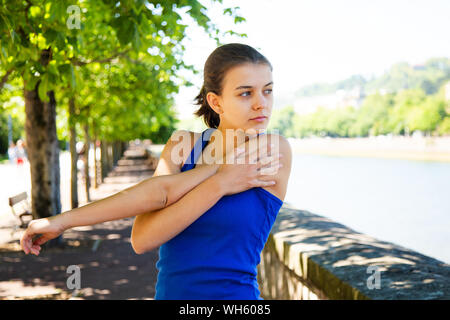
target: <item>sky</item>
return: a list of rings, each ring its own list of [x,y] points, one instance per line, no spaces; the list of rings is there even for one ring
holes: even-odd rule
[[[223,5],[206,0],[201,3],[208,8],[208,14],[214,23],[222,30],[232,29],[237,32],[246,33],[249,37],[243,38],[229,36],[222,39],[224,43],[239,42],[247,44],[259,50],[273,64],[274,92],[274,108],[281,107],[293,101],[295,92],[302,86],[318,82],[332,82],[344,79],[354,74],[360,74],[365,76],[380,75],[396,63],[404,61],[414,64],[420,64],[433,57],[450,57],[450,0],[296,0],[223,0]],[[176,107],[180,118],[190,118],[196,107],[192,105],[192,101],[201,86],[203,65],[209,55],[216,47],[215,41],[209,38],[201,29],[190,22],[186,38],[183,43],[186,48],[184,55],[185,62],[193,65],[200,71],[199,75],[188,78],[194,83],[194,87],[181,89],[176,98]],[[247,21],[234,26],[232,18],[223,14],[223,8],[239,6],[238,13]]]

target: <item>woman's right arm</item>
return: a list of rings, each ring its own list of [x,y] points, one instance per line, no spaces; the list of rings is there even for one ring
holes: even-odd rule
[[[21,238],[21,245],[25,253],[32,253],[38,255],[42,244],[56,237],[66,230],[74,227],[88,225],[135,216],[163,208],[175,202],[196,186],[217,172],[219,165],[198,165],[195,169],[180,173],[180,163],[173,161],[177,156],[175,151],[179,150],[190,151],[193,146],[192,141],[199,137],[187,131],[177,131],[171,137],[164,148],[153,177],[111,196],[49,218],[33,220]],[[186,158],[188,154],[182,154],[182,159]],[[36,235],[40,237],[32,240]]]
[[[40,246],[49,240],[57,237],[66,230],[74,227],[90,225],[134,216],[161,208],[174,202],[201,182],[217,172],[218,166],[204,166],[185,172],[171,175],[167,173],[180,171],[178,167],[165,161],[160,161],[154,176],[126,189],[108,197],[48,218],[36,219],[31,222],[21,238],[21,245],[25,253],[39,254]],[[163,158],[171,158],[169,154],[175,145],[182,145],[185,151],[189,150],[192,144],[190,131],[176,131],[168,141],[163,151]]]

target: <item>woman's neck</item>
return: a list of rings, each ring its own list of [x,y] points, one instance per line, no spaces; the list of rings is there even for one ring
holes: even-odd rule
[[[222,150],[222,154],[223,156],[239,145],[247,141],[251,138],[256,136],[259,133],[263,132],[263,130],[258,130],[251,129],[247,130],[221,127],[220,124],[216,131],[213,133],[214,139],[213,143],[216,150]]]

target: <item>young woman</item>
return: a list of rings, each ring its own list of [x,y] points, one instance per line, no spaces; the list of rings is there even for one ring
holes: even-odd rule
[[[181,141],[181,148],[193,150],[184,164],[174,161],[179,146],[170,141],[166,144],[154,176],[160,176],[195,170],[197,161],[205,162],[208,148],[214,149],[216,154],[224,155],[236,146],[237,141],[244,141],[247,135],[259,141],[263,137],[271,141],[282,155],[277,173],[273,175],[274,185],[257,187],[231,195],[218,186],[199,186],[175,203],[163,209],[142,214],[135,218],[131,239],[134,250],[139,254],[159,247],[158,274],[155,299],[261,299],[256,277],[261,252],[285,196],[291,165],[291,149],[286,139],[276,134],[265,134],[254,137],[254,132],[264,132],[268,124],[273,103],[272,90],[273,85],[271,64],[266,58],[250,46],[239,44],[229,44],[217,48],[208,58],[204,67],[204,84],[196,100],[200,107],[196,114],[202,117],[209,128],[201,133],[182,131],[176,132],[171,140]]]
[[[291,150],[286,139],[273,133],[255,136],[255,132],[263,132],[267,127],[273,102],[272,93],[272,68],[268,60],[254,49],[243,44],[229,44],[216,49],[206,61],[204,72],[204,85],[196,100],[200,106],[197,115],[202,116],[209,128],[201,133],[176,131],[165,145],[153,177],[136,186],[105,199],[51,218],[32,221],[21,240],[24,251],[39,254],[40,245],[71,227],[92,224],[136,215],[131,240],[133,248],[138,254],[160,247],[160,259],[156,265],[159,270],[155,299],[259,299],[259,292],[256,280],[256,267],[262,250],[285,195],[291,164]],[[241,157],[233,157],[236,146],[245,147],[246,151]],[[184,153],[180,156],[181,150],[189,150],[189,155]],[[268,144],[270,156],[264,153]],[[41,237],[33,240],[37,234]]]

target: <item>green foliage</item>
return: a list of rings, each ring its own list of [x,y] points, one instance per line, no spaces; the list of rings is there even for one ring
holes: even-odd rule
[[[446,115],[445,106],[445,101],[442,100],[435,96],[427,96],[422,103],[417,105],[411,112],[408,116],[408,124],[411,131],[419,130],[425,132],[433,132],[437,127],[444,119]]]
[[[361,107],[356,110],[342,108],[334,110],[318,108],[315,113],[301,116],[295,122],[294,136],[304,137],[314,135],[324,136],[357,137],[385,134],[408,135],[415,131],[421,131],[428,134],[442,135],[449,134],[449,128],[450,102],[445,100],[444,85],[450,82],[450,58],[432,58],[420,66],[412,66],[407,63],[399,63],[395,65],[381,77],[369,79],[356,75],[339,82],[328,84],[317,83],[301,88],[296,94],[300,96],[311,96],[335,94],[337,90],[351,90],[358,87],[363,93],[370,93],[365,98]]]
[[[6,84],[0,92],[0,154],[6,153],[8,148],[8,117],[11,116],[12,134],[13,141],[15,142],[19,139],[24,139],[25,135],[24,128],[25,122],[24,107],[21,88],[23,85],[21,80],[17,78],[14,78]],[[5,74],[4,72],[2,73],[0,68],[0,75]]]
[[[288,106],[281,109],[275,109],[273,110],[271,118],[268,129],[270,131],[276,130],[282,135],[291,137],[295,136],[294,123],[295,112],[293,106]]]
[[[450,134],[450,102],[445,100],[442,89],[432,95],[426,95],[422,89],[401,90],[399,93],[383,94],[378,93],[367,96],[360,108],[347,107],[334,109],[328,109],[320,107],[313,113],[300,116],[289,114],[289,119],[296,119],[290,122],[286,116],[284,122],[277,120],[281,115],[275,114],[274,123],[286,123],[282,125],[285,136],[294,137],[323,136],[338,137],[363,137],[388,134],[405,135],[418,131],[428,134],[439,135],[445,135]]]
[[[395,96],[394,100],[394,104],[393,108],[389,112],[389,118],[388,127],[392,133],[397,134],[404,134],[410,132],[411,129],[410,124],[411,119],[410,118],[412,114],[414,109],[420,106],[424,101],[426,97],[425,93],[420,89],[412,89],[410,90],[405,90],[401,91]]]
[[[307,137],[312,135],[319,136],[342,137],[348,137],[351,135],[352,125],[354,124],[356,116],[356,110],[350,106],[348,107],[338,108],[333,110],[329,110],[323,107],[318,108],[316,112],[307,115],[292,117],[296,119],[293,130],[295,133],[289,136]]]
[[[182,15],[188,15],[212,37],[219,43],[220,32],[207,15],[207,9],[197,0],[181,0],[158,3],[145,1],[49,0],[44,2],[13,0],[0,0],[0,75],[12,72],[7,82],[19,81],[28,91],[37,87],[40,99],[47,101],[47,92],[54,90],[58,104],[57,125],[58,136],[62,141],[68,138],[68,117],[67,106],[70,99],[75,99],[74,121],[79,124],[88,123],[92,134],[99,139],[112,140],[129,140],[137,138],[149,138],[156,142],[165,142],[175,128],[176,118],[173,109],[173,95],[178,92],[178,86],[190,84],[179,75],[180,70],[194,70],[193,66],[187,65],[182,60],[184,48],[181,44],[188,26],[182,23]],[[237,14],[238,7],[224,9],[226,13],[236,24],[246,20]],[[6,94],[5,87],[0,89],[0,101],[8,101]],[[73,5],[79,9],[79,15],[68,8]],[[79,29],[73,18],[80,18]]]
[[[9,146],[8,141],[8,114],[4,110],[0,109],[0,154],[6,154]],[[12,124],[12,138],[15,143],[19,139],[23,139],[24,135],[24,126],[17,117],[11,116]]]
[[[441,135],[450,135],[450,115],[447,115],[443,120],[438,126],[438,133]]]
[[[333,110],[328,114],[325,129],[326,135],[333,137],[350,137],[350,131],[351,127],[354,122],[356,117],[355,110],[351,105],[347,107],[339,108]]]
[[[361,136],[375,135],[387,133],[387,129],[388,113],[393,104],[393,96],[390,94],[384,95],[378,94],[371,95],[366,98],[356,114],[355,120],[351,127],[349,134],[351,136]]]

